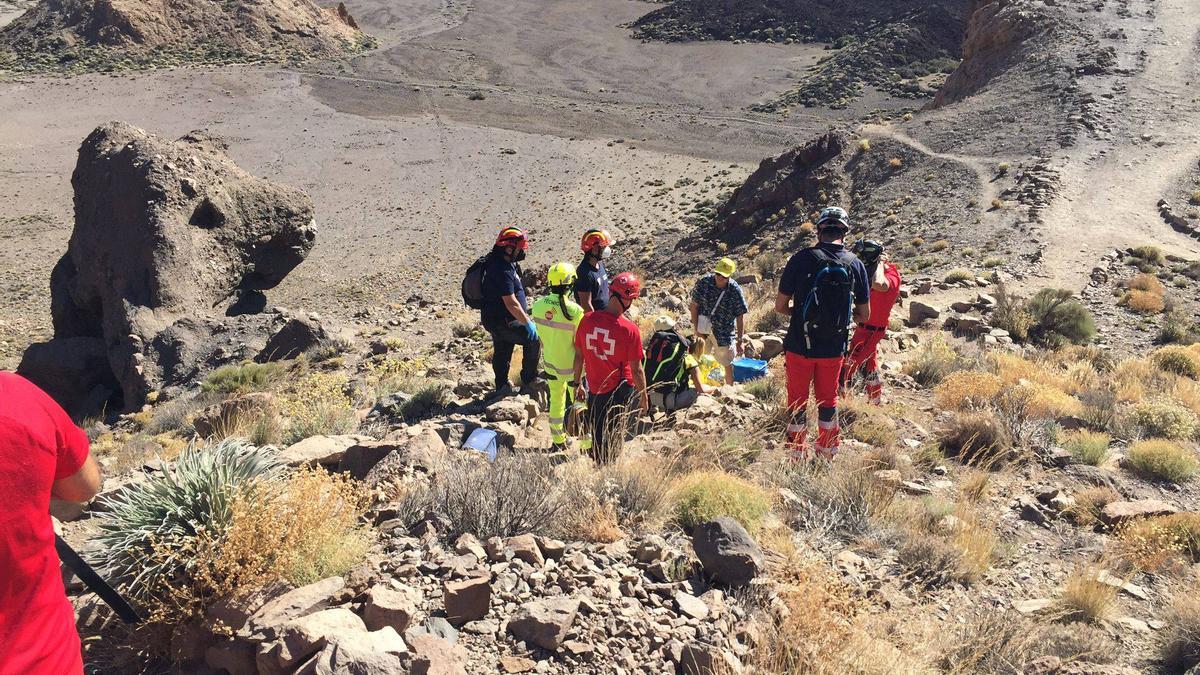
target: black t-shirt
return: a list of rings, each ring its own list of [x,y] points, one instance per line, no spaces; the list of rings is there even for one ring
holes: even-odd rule
[[[606,308],[610,298],[609,279],[603,262],[599,262],[598,267],[594,267],[589,263],[589,258],[586,256],[577,269],[577,279],[574,286],[575,301],[581,304],[580,293],[590,293],[593,310],[602,310]]]
[[[484,299],[481,317],[484,322],[501,322],[508,323],[518,319],[513,317],[502,300],[504,296],[515,295],[522,308],[528,313],[528,308],[525,289],[521,280],[518,266],[505,260],[502,255],[494,254],[489,257],[484,273],[482,284]]]
[[[793,255],[784,269],[780,283],[780,293],[793,297],[793,312],[784,344],[784,350],[798,354],[805,353],[804,339],[799,310],[799,306],[810,293],[814,275],[825,266],[825,262],[813,249],[819,248],[828,255],[835,257],[850,266],[854,285],[853,300],[855,305],[865,304],[869,302],[869,286],[867,272],[862,262],[841,244],[821,243],[814,247],[805,249]],[[842,354],[806,354],[813,358],[836,357]]]

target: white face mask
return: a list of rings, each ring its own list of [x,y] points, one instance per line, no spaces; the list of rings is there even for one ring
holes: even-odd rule
[[[602,251],[600,257],[602,260],[606,260],[611,257],[612,251],[610,246],[605,246]]]

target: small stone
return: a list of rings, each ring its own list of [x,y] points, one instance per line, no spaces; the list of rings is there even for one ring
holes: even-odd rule
[[[560,648],[578,613],[579,601],[563,597],[535,601],[524,604],[509,618],[508,631],[517,639],[555,652]]]
[[[443,588],[444,605],[448,620],[455,625],[460,625],[473,621],[483,619],[489,611],[492,592],[490,580],[486,577],[477,577],[458,581],[446,581]]]
[[[709,608],[700,598],[693,596],[682,591],[677,591],[674,596],[675,603],[681,614],[699,620],[705,619],[709,613]]]
[[[540,567],[544,565],[545,559],[540,548],[537,543],[533,534],[526,534],[508,538],[504,545],[513,552],[514,557],[536,567]]]
[[[1013,603],[1014,610],[1022,614],[1033,614],[1045,611],[1054,605],[1055,601],[1051,599],[1043,599],[1039,598],[1019,601]]]
[[[499,661],[501,672],[509,674],[523,673],[533,671],[537,664],[531,659],[525,657],[511,656],[502,656]]]
[[[1101,512],[1101,516],[1105,523],[1111,526],[1117,525],[1131,519],[1170,515],[1178,512],[1178,508],[1165,502],[1154,499],[1144,499],[1144,500],[1112,502],[1106,505]]]
[[[384,584],[380,584],[370,588],[367,593],[367,598],[363,608],[363,619],[368,630],[375,631],[389,626],[401,634],[407,630],[420,604],[419,594],[411,588],[400,590]]]

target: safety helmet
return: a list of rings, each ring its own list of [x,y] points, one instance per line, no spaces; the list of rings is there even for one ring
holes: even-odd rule
[[[848,213],[843,209],[839,207],[828,207],[822,209],[816,222],[817,230],[828,228],[836,228],[844,230],[848,230],[850,226]]]
[[[882,243],[873,240],[859,239],[853,245],[851,250],[858,258],[868,265],[875,264],[881,257],[885,249]]]
[[[657,332],[669,331],[674,329],[676,325],[676,321],[668,315],[661,315],[654,321],[654,330]]]
[[[716,274],[720,275],[727,278],[731,277],[736,271],[737,267],[736,262],[729,258],[722,258],[717,264],[714,270]]]
[[[518,227],[506,227],[498,234],[495,246],[500,247],[515,247],[521,250],[528,250],[528,242],[526,233]]]
[[[641,286],[641,281],[635,273],[625,272],[616,276],[610,283],[610,292],[629,301],[636,299],[640,296]]]
[[[563,286],[570,286],[576,281],[577,277],[575,266],[567,262],[559,262],[550,267],[547,273],[547,284],[552,287]]]
[[[610,246],[615,242],[607,230],[599,229],[590,229],[583,235],[581,243],[581,249],[585,252],[589,252],[598,244],[602,246]]]

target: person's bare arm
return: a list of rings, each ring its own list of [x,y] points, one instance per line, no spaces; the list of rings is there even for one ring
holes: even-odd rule
[[[887,277],[885,271],[884,266],[881,264],[877,266],[875,274],[871,284],[871,290],[873,291],[886,292],[890,290],[891,286],[890,282]]]
[[[736,329],[737,335],[736,348],[736,352],[740,355],[742,351],[745,337],[745,314],[738,316],[736,320]]]
[[[690,375],[692,383],[698,394],[703,395],[707,393],[699,373],[699,368],[692,368],[690,371]]]
[[[578,292],[578,303],[582,307],[585,313],[594,311],[594,308],[592,304],[592,298],[593,294],[590,292]]]
[[[690,317],[693,334],[698,334],[699,304],[693,301],[690,305]]]
[[[515,293],[510,295],[502,296],[502,300],[506,308],[513,317],[523,325],[528,324],[530,321],[528,316],[517,299]]]
[[[856,322],[863,325],[870,318],[870,307],[869,303],[864,303],[862,304],[855,304],[853,311],[853,317]]]
[[[576,391],[575,393],[577,402],[586,400],[586,392],[583,386],[584,357],[582,351],[577,349],[574,358],[574,367],[573,379],[576,383]]]
[[[632,364],[632,373],[635,387],[638,392],[640,401],[639,406],[641,412],[644,413],[648,411],[649,407],[649,402],[646,377],[643,365],[641,361],[637,361]]]
[[[89,455],[85,462],[75,474],[53,482],[51,494],[55,499],[79,503],[87,502],[96,496],[100,489],[102,484],[99,467],[93,457]]]
[[[791,316],[793,311],[791,303],[792,301],[792,296],[782,293],[778,293],[775,304],[775,311],[780,314],[787,316]]]

